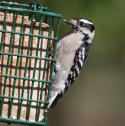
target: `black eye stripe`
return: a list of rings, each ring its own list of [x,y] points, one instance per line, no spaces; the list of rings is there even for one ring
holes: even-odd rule
[[[79,22],[79,24],[81,27],[85,27],[89,29],[90,29],[91,33],[92,32],[96,29],[95,28],[93,24],[87,24],[83,22]]]
[[[85,23],[84,22],[80,22],[79,24],[81,27],[85,26]]]
[[[93,24],[87,24],[87,28],[90,29],[91,33],[92,32],[96,29],[95,28]]]

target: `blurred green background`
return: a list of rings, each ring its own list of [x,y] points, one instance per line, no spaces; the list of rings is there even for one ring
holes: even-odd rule
[[[90,19],[94,22],[96,29],[95,37],[91,48],[89,57],[87,63],[82,71],[80,76],[69,90],[64,96],[59,104],[54,109],[49,111],[48,116],[48,126],[125,126],[125,66],[125,8],[125,0],[36,0],[36,2],[43,3],[44,6],[48,6],[49,10],[50,11],[62,14],[64,19],[76,17],[86,17]],[[69,31],[69,27],[62,21],[60,31],[60,38],[67,32]],[[31,3],[33,0],[7,0],[12,1],[26,3]]]

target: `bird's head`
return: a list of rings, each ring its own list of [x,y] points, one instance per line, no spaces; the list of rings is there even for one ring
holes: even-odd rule
[[[72,30],[75,32],[78,32],[87,36],[88,38],[89,39],[90,39],[90,44],[92,39],[93,41],[95,30],[94,24],[89,20],[85,18],[74,18],[70,20],[65,20],[63,21],[72,26]],[[87,41],[89,42],[89,40]]]

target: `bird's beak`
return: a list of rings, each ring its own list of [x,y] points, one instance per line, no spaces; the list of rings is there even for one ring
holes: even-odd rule
[[[73,19],[69,20],[65,20],[63,21],[70,25],[76,26],[77,24],[77,20]]]

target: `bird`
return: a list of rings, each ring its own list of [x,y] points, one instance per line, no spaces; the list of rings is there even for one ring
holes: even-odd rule
[[[67,24],[71,26],[71,30],[65,35],[62,38],[57,44],[56,50],[56,54],[55,58],[56,60],[54,65],[54,69],[52,77],[52,84],[49,97],[49,101],[48,108],[54,108],[59,101],[59,100],[65,93],[73,83],[80,74],[80,71],[81,69],[84,65],[88,56],[90,48],[90,45],[91,47],[95,32],[95,27],[93,23],[88,19],[84,17],[82,18],[73,18],[69,20],[64,20]]]

